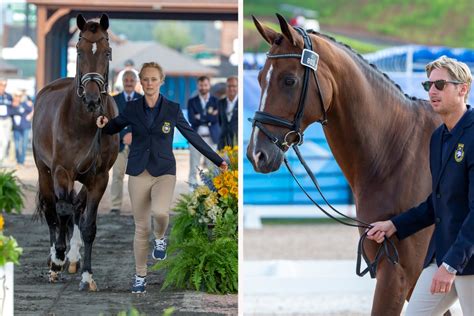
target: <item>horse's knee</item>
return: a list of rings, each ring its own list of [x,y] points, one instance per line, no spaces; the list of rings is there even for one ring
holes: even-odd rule
[[[64,200],[59,200],[56,204],[56,211],[57,215],[61,217],[66,216],[72,216],[74,212],[74,208],[73,204]]]

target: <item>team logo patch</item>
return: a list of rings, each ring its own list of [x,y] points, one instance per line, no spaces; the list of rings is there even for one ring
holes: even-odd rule
[[[167,134],[170,133],[171,129],[171,124],[168,122],[164,122],[164,125],[163,123],[162,129],[163,133]]]
[[[454,153],[454,157],[455,161],[459,163],[460,162],[463,160],[464,154],[464,144],[459,143],[457,148]]]

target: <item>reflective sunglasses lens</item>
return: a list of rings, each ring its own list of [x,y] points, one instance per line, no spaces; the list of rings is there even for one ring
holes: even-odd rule
[[[423,81],[425,82],[422,82],[422,87],[423,85],[424,90],[428,92],[429,91],[431,86],[431,82],[427,81]]]
[[[445,80],[436,80],[438,81],[434,81],[434,86],[435,84],[436,89],[442,91],[444,89],[446,82]]]

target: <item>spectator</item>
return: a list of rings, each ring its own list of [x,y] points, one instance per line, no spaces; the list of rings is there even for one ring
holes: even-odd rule
[[[126,126],[120,133],[120,144],[119,153],[113,167],[113,172],[111,190],[111,213],[120,214],[121,204],[122,206],[123,186],[123,180],[125,173],[129,151],[132,140],[132,135],[130,127]],[[134,91],[138,80],[137,76],[133,70],[126,70],[123,75],[123,83],[124,91],[114,96],[114,98],[120,115],[126,107],[127,102],[135,100],[143,96]]]
[[[238,144],[238,78],[234,76],[227,78],[226,93],[226,97],[218,101],[219,124],[221,128],[221,132],[218,147],[219,150],[223,149],[226,146],[233,146]]]
[[[210,78],[206,76],[202,76],[198,78],[198,95],[190,99],[187,106],[188,110],[188,119],[192,127],[213,150],[216,150],[218,141],[219,141],[220,130],[218,122],[218,114],[217,99],[210,94]],[[200,152],[190,144],[190,168],[188,180],[191,190],[197,183],[196,173],[201,161],[202,156]],[[209,162],[205,160],[205,164],[208,166]]]
[[[130,70],[134,72],[137,78],[139,74],[137,70],[134,68],[134,64],[133,60],[129,59],[127,59],[124,63],[124,69],[119,72],[116,79],[114,86],[114,90],[119,92],[124,90],[123,80],[123,76],[126,71]],[[141,93],[142,91],[141,85],[139,85],[137,80],[137,83],[135,87],[134,86],[134,91]]]
[[[7,153],[12,127],[11,112],[12,96],[6,92],[7,80],[0,77],[0,167],[4,164],[7,157]]]
[[[20,91],[16,91],[13,95],[11,111],[12,117],[13,127],[13,131],[15,147],[16,159],[18,165],[23,166],[25,162],[27,147],[29,140],[29,135],[31,128],[31,122],[33,114],[33,108],[26,103],[22,101],[23,95]]]

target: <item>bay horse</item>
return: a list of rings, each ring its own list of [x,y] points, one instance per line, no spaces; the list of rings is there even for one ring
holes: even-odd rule
[[[46,219],[50,232],[49,281],[56,282],[67,261],[69,262],[69,273],[76,273],[81,256],[79,251],[81,246],[85,245],[80,290],[97,291],[97,286],[92,277],[91,258],[92,247],[96,234],[97,209],[108,182],[108,172],[117,157],[119,147],[118,136],[101,135],[96,126],[96,118],[100,115],[117,116],[117,109],[113,98],[107,94],[108,71],[111,58],[111,49],[109,45],[107,31],[109,24],[108,16],[103,14],[99,21],[86,21],[80,13],[76,18],[77,26],[80,31],[77,47],[77,70],[75,78],[61,78],[50,83],[37,94],[35,105],[35,113],[32,124],[33,132],[33,152],[39,178],[39,185],[36,214]],[[75,180],[83,184],[80,192],[76,194],[74,188]],[[70,249],[66,256],[67,242],[69,238]]]
[[[441,120],[432,109],[428,101],[407,96],[401,91],[400,87],[349,47],[323,34],[291,27],[282,16],[277,13],[281,34],[263,25],[254,17],[254,23],[262,38],[271,45],[266,61],[258,76],[261,92],[259,111],[255,115],[253,127],[247,151],[247,157],[251,162],[256,172],[267,173],[277,170],[283,162],[284,155],[290,146],[302,143],[304,130],[312,123],[319,122],[323,124],[326,139],[353,192],[358,219],[367,223],[388,219],[425,200],[431,191],[431,177],[429,167],[429,143],[432,132],[441,124]],[[392,238],[399,254],[399,264],[393,264],[385,257],[379,262],[376,273],[376,285],[372,306],[372,315],[399,315],[420,274],[432,232],[430,227],[402,241]],[[364,246],[368,256],[373,261],[379,245],[367,239]],[[361,236],[366,230],[358,229]],[[304,51],[309,45],[312,49]]]

